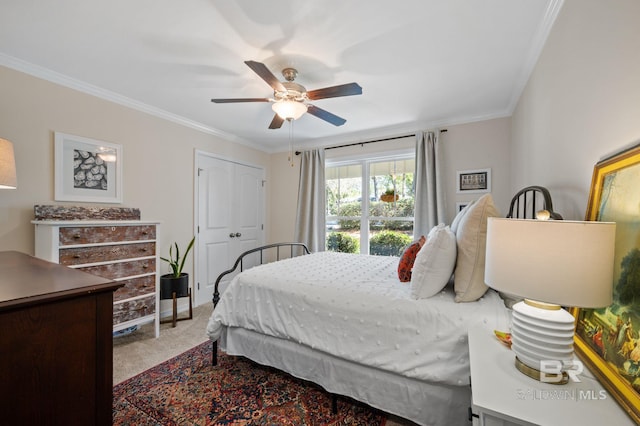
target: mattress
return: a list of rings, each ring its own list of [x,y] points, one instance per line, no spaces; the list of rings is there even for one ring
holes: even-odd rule
[[[207,332],[211,340],[217,340],[225,327],[237,327],[286,340],[341,359],[414,379],[440,384],[461,386],[469,384],[469,361],[467,339],[467,329],[478,322],[504,329],[508,324],[508,314],[503,302],[497,293],[490,289],[480,301],[469,303],[455,303],[453,289],[448,286],[432,298],[415,300],[410,297],[410,283],[400,283],[397,274],[398,257],[357,255],[331,252],[320,252],[255,267],[236,276],[223,294],[208,323]]]

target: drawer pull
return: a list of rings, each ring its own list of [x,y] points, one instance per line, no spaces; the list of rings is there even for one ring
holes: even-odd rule
[[[80,255],[77,255],[77,254],[72,257],[75,259],[80,259]]]
[[[72,237],[75,239],[79,239],[82,237],[78,234],[76,234]]]

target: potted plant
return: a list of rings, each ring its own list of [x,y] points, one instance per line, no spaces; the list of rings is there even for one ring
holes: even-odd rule
[[[391,188],[385,191],[385,193],[380,196],[380,200],[384,202],[393,202],[398,200],[399,196],[395,193],[395,189]]]
[[[189,295],[189,279],[188,274],[182,272],[188,253],[193,247],[195,240],[195,235],[188,245],[182,257],[177,242],[170,246],[169,257],[170,258],[160,257],[161,260],[168,262],[173,272],[160,276],[160,295],[161,299],[172,299],[174,291],[177,297],[185,297]],[[174,247],[175,249],[175,258],[174,255]]]

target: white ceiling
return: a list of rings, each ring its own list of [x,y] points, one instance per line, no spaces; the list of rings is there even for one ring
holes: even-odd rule
[[[339,128],[308,114],[293,123],[293,138],[295,146],[320,146],[411,133],[417,130],[511,115],[563,0],[318,0],[314,1],[286,0],[58,0],[54,1],[0,0],[0,65],[4,65],[207,131],[221,137],[272,152],[287,150],[290,132],[287,122],[278,130],[267,129],[274,115],[268,103],[211,104],[210,98],[273,97],[273,90],[243,62],[248,59],[263,62],[279,79],[283,68],[293,66],[300,72],[296,81],[310,90],[356,81],[363,89],[363,95],[319,100],[313,104],[348,120]]]

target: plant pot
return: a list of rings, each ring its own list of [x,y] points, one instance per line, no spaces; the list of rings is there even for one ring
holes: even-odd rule
[[[172,274],[168,274],[160,276],[160,299],[172,299],[174,291],[176,293],[176,297],[187,297],[189,294],[189,277],[187,273],[181,273],[179,277],[176,277]]]
[[[380,200],[384,202],[393,202],[398,200],[399,199],[399,195],[395,194],[384,194],[380,196]]]

